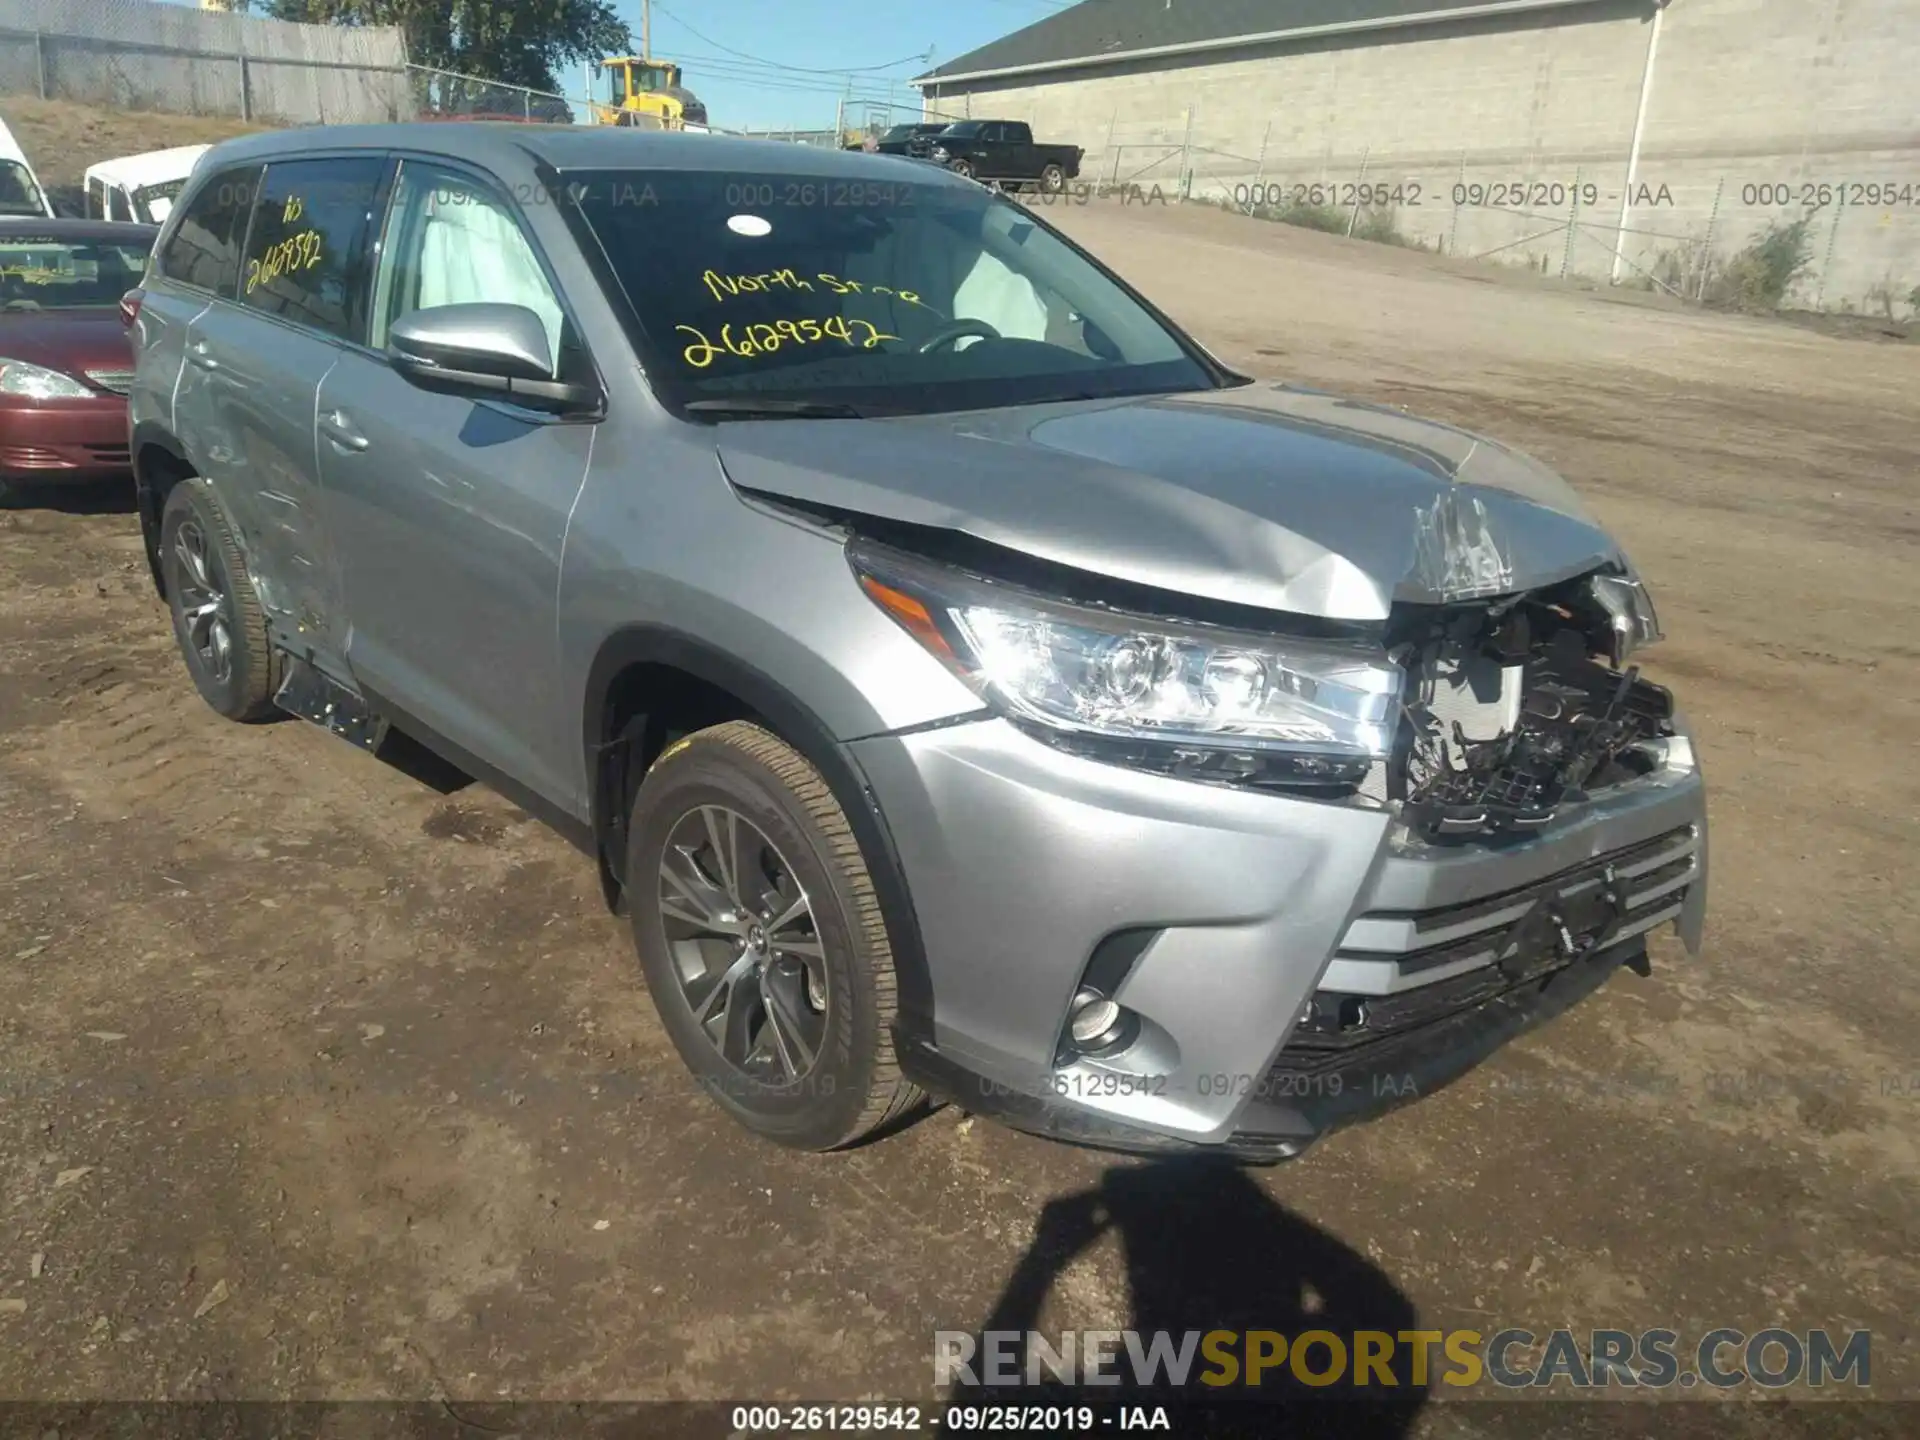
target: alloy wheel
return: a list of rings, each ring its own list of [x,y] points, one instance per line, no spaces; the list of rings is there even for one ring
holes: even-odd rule
[[[174,539],[175,580],[186,640],[211,679],[221,687],[229,683],[233,672],[233,635],[228,598],[211,563],[205,533],[198,522],[189,518],[177,527]]]
[[[763,1084],[790,1087],[814,1069],[826,1038],[832,998],[824,950],[810,900],[777,847],[756,824],[730,808],[709,803],[688,811],[672,827],[659,864],[659,901],[668,951],[684,998],[701,1032],[731,1070]]]

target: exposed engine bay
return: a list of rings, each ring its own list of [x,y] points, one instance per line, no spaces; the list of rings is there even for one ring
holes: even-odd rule
[[[1396,808],[1409,829],[1429,841],[1485,839],[1540,830],[1564,809],[1607,787],[1652,773],[1665,762],[1661,741],[1675,732],[1673,695],[1627,663],[1637,645],[1659,638],[1657,619],[1638,580],[1608,567],[1545,588],[1439,605],[1399,604],[1383,626],[1320,621],[1305,631],[1321,639],[1380,647],[1405,676],[1392,750],[1386,760],[1332,755],[1280,756],[1250,747],[1180,745],[1028,727],[1035,738],[1078,754],[1188,779],[1337,801],[1354,798]],[[1273,626],[1273,614],[1184,597],[1065,567],[948,530],[897,523],[773,499],[910,554],[1041,593],[1069,596],[1082,607],[1253,632]]]
[[[1652,743],[1672,733],[1673,695],[1626,664],[1615,616],[1603,602],[1604,593],[1589,577],[1565,587],[1411,618],[1393,652],[1409,676],[1399,750],[1390,771],[1389,791],[1410,827],[1430,838],[1532,831],[1547,825],[1561,807],[1585,801],[1592,792],[1651,771],[1658,762]]]

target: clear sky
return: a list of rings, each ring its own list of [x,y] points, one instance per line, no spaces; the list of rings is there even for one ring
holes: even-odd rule
[[[806,129],[832,126],[838,100],[851,87],[850,124],[865,118],[867,105],[918,101],[906,80],[930,67],[923,57],[933,50],[932,65],[941,63],[1069,6],[1068,0],[960,0],[956,3],[930,3],[926,0],[665,0],[653,4],[654,53],[683,63],[686,85],[706,103],[712,123],[726,128],[795,125]],[[616,0],[616,9],[632,25],[637,45],[640,34],[640,0]]]

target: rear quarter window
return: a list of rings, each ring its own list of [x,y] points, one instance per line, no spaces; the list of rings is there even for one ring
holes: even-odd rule
[[[244,243],[247,218],[252,212],[259,171],[257,165],[227,169],[212,176],[195,192],[159,257],[159,272],[169,280],[230,297],[237,288],[240,271],[240,247]]]

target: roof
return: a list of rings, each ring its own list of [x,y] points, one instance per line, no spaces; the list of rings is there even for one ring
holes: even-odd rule
[[[1343,33],[1360,33],[1435,22],[1568,7],[1594,0],[1377,0],[1084,0],[1076,5],[961,56],[910,82],[919,86],[1152,58],[1192,55],[1240,46]]]
[[[23,239],[62,242],[79,242],[83,241],[116,242],[150,247],[159,233],[160,226],[127,222],[80,219],[51,218],[31,215],[0,215],[0,245],[19,245]]]
[[[196,161],[212,147],[206,143],[151,152],[100,162],[87,168],[84,178],[89,181],[97,179],[107,184],[133,189],[188,177]]]
[[[361,149],[410,151],[459,159],[499,172],[541,161],[559,171],[596,170],[705,170],[834,177],[968,186],[973,183],[939,168],[904,158],[770,140],[754,140],[722,135],[649,131],[610,126],[538,125],[484,121],[442,121],[356,126],[317,126],[256,133],[218,143],[206,163],[221,166]]]

